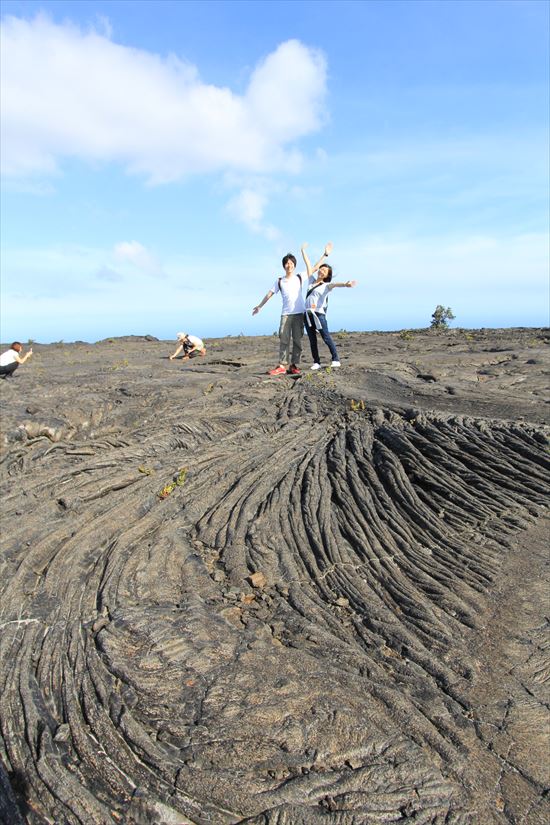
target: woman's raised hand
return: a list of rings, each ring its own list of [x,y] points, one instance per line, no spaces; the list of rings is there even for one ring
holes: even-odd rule
[[[333,244],[332,242],[328,242],[325,246],[325,248],[324,252],[325,256],[329,256],[332,253],[333,249]]]

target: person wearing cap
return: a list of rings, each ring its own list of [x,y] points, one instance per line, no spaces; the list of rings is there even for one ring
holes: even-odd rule
[[[11,344],[10,348],[0,355],[0,377],[4,379],[10,377],[18,367],[20,364],[24,364],[33,353],[32,347],[23,357],[21,354],[23,347],[21,343],[16,341]]]
[[[183,332],[179,332],[177,335],[178,345],[174,353],[169,356],[170,360],[174,360],[182,350],[184,351],[183,360],[187,360],[199,356],[206,356],[206,348],[203,341],[199,337]]]

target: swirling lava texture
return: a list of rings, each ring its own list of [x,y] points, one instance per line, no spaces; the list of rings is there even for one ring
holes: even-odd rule
[[[495,735],[480,711],[484,666],[483,635],[490,612],[494,583],[513,553],[521,553],[521,537],[536,528],[550,491],[546,448],[540,427],[443,415],[354,409],[334,392],[265,381],[253,396],[237,392],[199,416],[190,401],[184,414],[167,403],[152,422],[132,428],[124,438],[51,443],[41,439],[10,448],[3,463],[4,535],[1,732],[3,762],[29,823],[231,823],[363,825],[393,822],[438,823],[543,822],[544,779]],[[524,671],[515,702],[526,701],[532,722],[545,709],[535,663]],[[504,779],[516,784],[515,799],[523,798],[523,821],[510,810]]]

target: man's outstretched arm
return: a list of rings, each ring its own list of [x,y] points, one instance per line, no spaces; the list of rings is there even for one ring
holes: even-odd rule
[[[273,295],[274,294],[273,290],[269,290],[259,304],[253,308],[252,314],[254,315],[258,313],[259,311],[267,302]]]

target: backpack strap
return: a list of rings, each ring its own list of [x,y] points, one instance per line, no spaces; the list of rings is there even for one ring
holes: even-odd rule
[[[320,284],[315,284],[314,286],[310,287],[306,294],[306,300],[318,286],[322,285]],[[328,304],[329,294],[331,293],[329,293],[325,295],[324,304],[324,313],[326,316],[326,313],[328,308]]]

